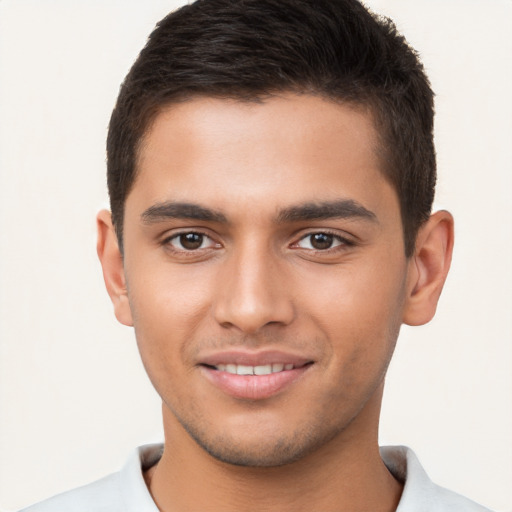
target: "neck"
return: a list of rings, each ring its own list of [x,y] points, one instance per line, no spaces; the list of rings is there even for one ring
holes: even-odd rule
[[[219,461],[208,454],[187,434],[164,407],[164,419],[166,438],[164,453],[160,462],[145,475],[151,493],[159,509],[164,512],[207,511],[237,512],[274,510],[299,512],[317,510],[332,512],[343,510],[354,512],[391,512],[396,510],[402,489],[386,468],[380,457],[377,440],[377,429],[361,428],[361,423],[368,425],[364,411],[340,434],[309,455],[296,462],[278,467],[248,467],[236,466]],[[367,404],[368,412],[373,415],[371,404]]]

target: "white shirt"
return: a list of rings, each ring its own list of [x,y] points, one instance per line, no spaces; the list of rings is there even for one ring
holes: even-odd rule
[[[21,512],[159,512],[146,486],[142,472],[156,463],[162,455],[162,445],[149,445],[138,448],[131,456],[122,470],[90,484],[58,495],[26,509]],[[381,447],[381,455],[387,467],[396,478],[405,483],[402,496],[396,512],[490,512],[489,510],[460,495],[432,483],[412,450],[406,447]]]

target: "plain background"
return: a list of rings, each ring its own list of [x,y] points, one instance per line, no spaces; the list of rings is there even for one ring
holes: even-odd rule
[[[119,469],[132,447],[161,439],[160,404],[140,364],[132,330],[116,324],[95,254],[95,212],[107,204],[104,143],[109,117],[120,83],[156,21],[182,1],[144,0],[1,0],[0,11],[0,508],[12,510]],[[433,480],[500,511],[512,511],[512,69],[512,2],[508,0],[371,0],[367,5],[393,18],[413,46],[420,52],[437,94],[436,138],[440,179],[436,206],[449,208],[456,217],[456,246],[452,270],[435,321],[422,328],[404,328],[389,372],[381,428],[381,444],[407,444],[414,448]]]

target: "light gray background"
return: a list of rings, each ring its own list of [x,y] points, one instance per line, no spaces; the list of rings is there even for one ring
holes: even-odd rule
[[[121,81],[156,21],[182,1],[64,0],[4,0],[0,2],[0,508],[12,510],[118,469],[133,446],[161,439],[160,404],[141,367],[131,329],[116,324],[95,255],[95,212],[106,204],[104,141],[110,113]],[[366,3],[394,20],[421,54],[437,94],[437,145],[440,178],[436,206],[449,208],[456,217],[456,248],[452,270],[435,320],[424,328],[404,328],[388,378],[381,430],[381,443],[412,445],[435,481],[502,511],[512,511],[512,107],[512,2],[508,0],[373,0]]]

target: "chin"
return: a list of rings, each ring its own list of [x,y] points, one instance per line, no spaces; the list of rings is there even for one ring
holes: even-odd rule
[[[299,461],[335,437],[338,432],[317,432],[300,431],[292,434],[288,433],[269,437],[267,433],[259,432],[254,436],[250,438],[238,435],[225,435],[214,437],[203,432],[199,433],[185,427],[189,434],[204,451],[217,460],[230,465],[248,467],[279,467]]]
[[[271,446],[259,444],[257,448],[245,446],[228,446],[227,443],[205,443],[201,444],[196,440],[207,453],[218,461],[235,466],[250,467],[275,467],[287,465],[297,461],[305,456],[304,451],[309,452],[309,450],[304,450],[296,446],[290,446],[286,443],[280,443],[278,442]]]

